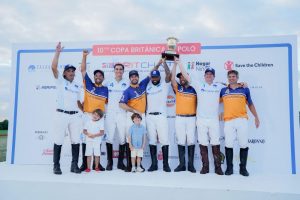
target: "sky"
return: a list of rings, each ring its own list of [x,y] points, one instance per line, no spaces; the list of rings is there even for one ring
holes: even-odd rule
[[[10,96],[11,68],[11,49],[13,43],[29,43],[66,41],[70,42],[114,40],[164,40],[169,36],[175,36],[181,38],[228,37],[270,36],[281,35],[295,35],[300,36],[300,0],[247,0],[243,1],[235,0],[175,0],[171,1],[155,0],[148,1],[142,0],[55,0],[48,1],[28,0],[0,0],[0,121],[8,117]],[[300,41],[297,46],[300,47]],[[298,47],[298,56],[300,51]]]

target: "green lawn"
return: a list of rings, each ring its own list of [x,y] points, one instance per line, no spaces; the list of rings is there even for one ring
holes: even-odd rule
[[[7,142],[7,136],[0,136],[0,162],[1,162],[6,160],[6,156]]]

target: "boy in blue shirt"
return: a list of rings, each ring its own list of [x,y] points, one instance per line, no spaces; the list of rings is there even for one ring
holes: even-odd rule
[[[141,159],[143,156],[143,150],[145,146],[146,134],[146,128],[141,123],[142,118],[140,114],[136,113],[134,113],[131,117],[132,120],[134,124],[130,127],[129,132],[128,139],[129,147],[131,151],[131,159],[132,163],[135,163],[137,157],[137,165],[136,169],[133,165],[132,169],[132,172],[144,172],[144,170],[145,169],[141,168]]]

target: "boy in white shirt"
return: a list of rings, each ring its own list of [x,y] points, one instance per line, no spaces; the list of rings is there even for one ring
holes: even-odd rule
[[[102,141],[104,133],[104,127],[103,112],[101,109],[97,109],[92,112],[92,117],[85,125],[83,132],[87,137],[86,138],[86,149],[85,156],[87,156],[87,168],[84,172],[90,172],[91,170],[91,159],[94,154],[95,157],[95,163],[96,163],[95,167],[95,171],[99,172],[100,171],[99,167],[100,157],[100,145]]]

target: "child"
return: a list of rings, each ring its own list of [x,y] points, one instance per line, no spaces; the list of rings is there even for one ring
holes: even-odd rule
[[[142,156],[143,158],[143,150],[145,146],[146,134],[146,129],[141,123],[142,118],[140,114],[136,113],[134,113],[131,117],[132,120],[134,124],[130,127],[129,132],[128,139],[129,145],[131,152],[131,159],[132,163],[136,163],[136,156],[137,158],[137,165],[136,169],[133,165],[132,170],[132,172],[136,172],[136,171],[140,172],[144,172],[144,169],[140,167],[141,161]]]
[[[103,114],[102,110],[98,109],[97,109],[92,112],[92,117],[85,125],[83,132],[87,137],[86,138],[86,149],[85,156],[87,156],[87,168],[84,172],[90,172],[91,170],[91,159],[94,154],[95,160],[95,171],[99,172],[100,170],[98,164],[99,166],[100,158],[100,144],[101,144],[104,133],[104,121],[102,120]]]

